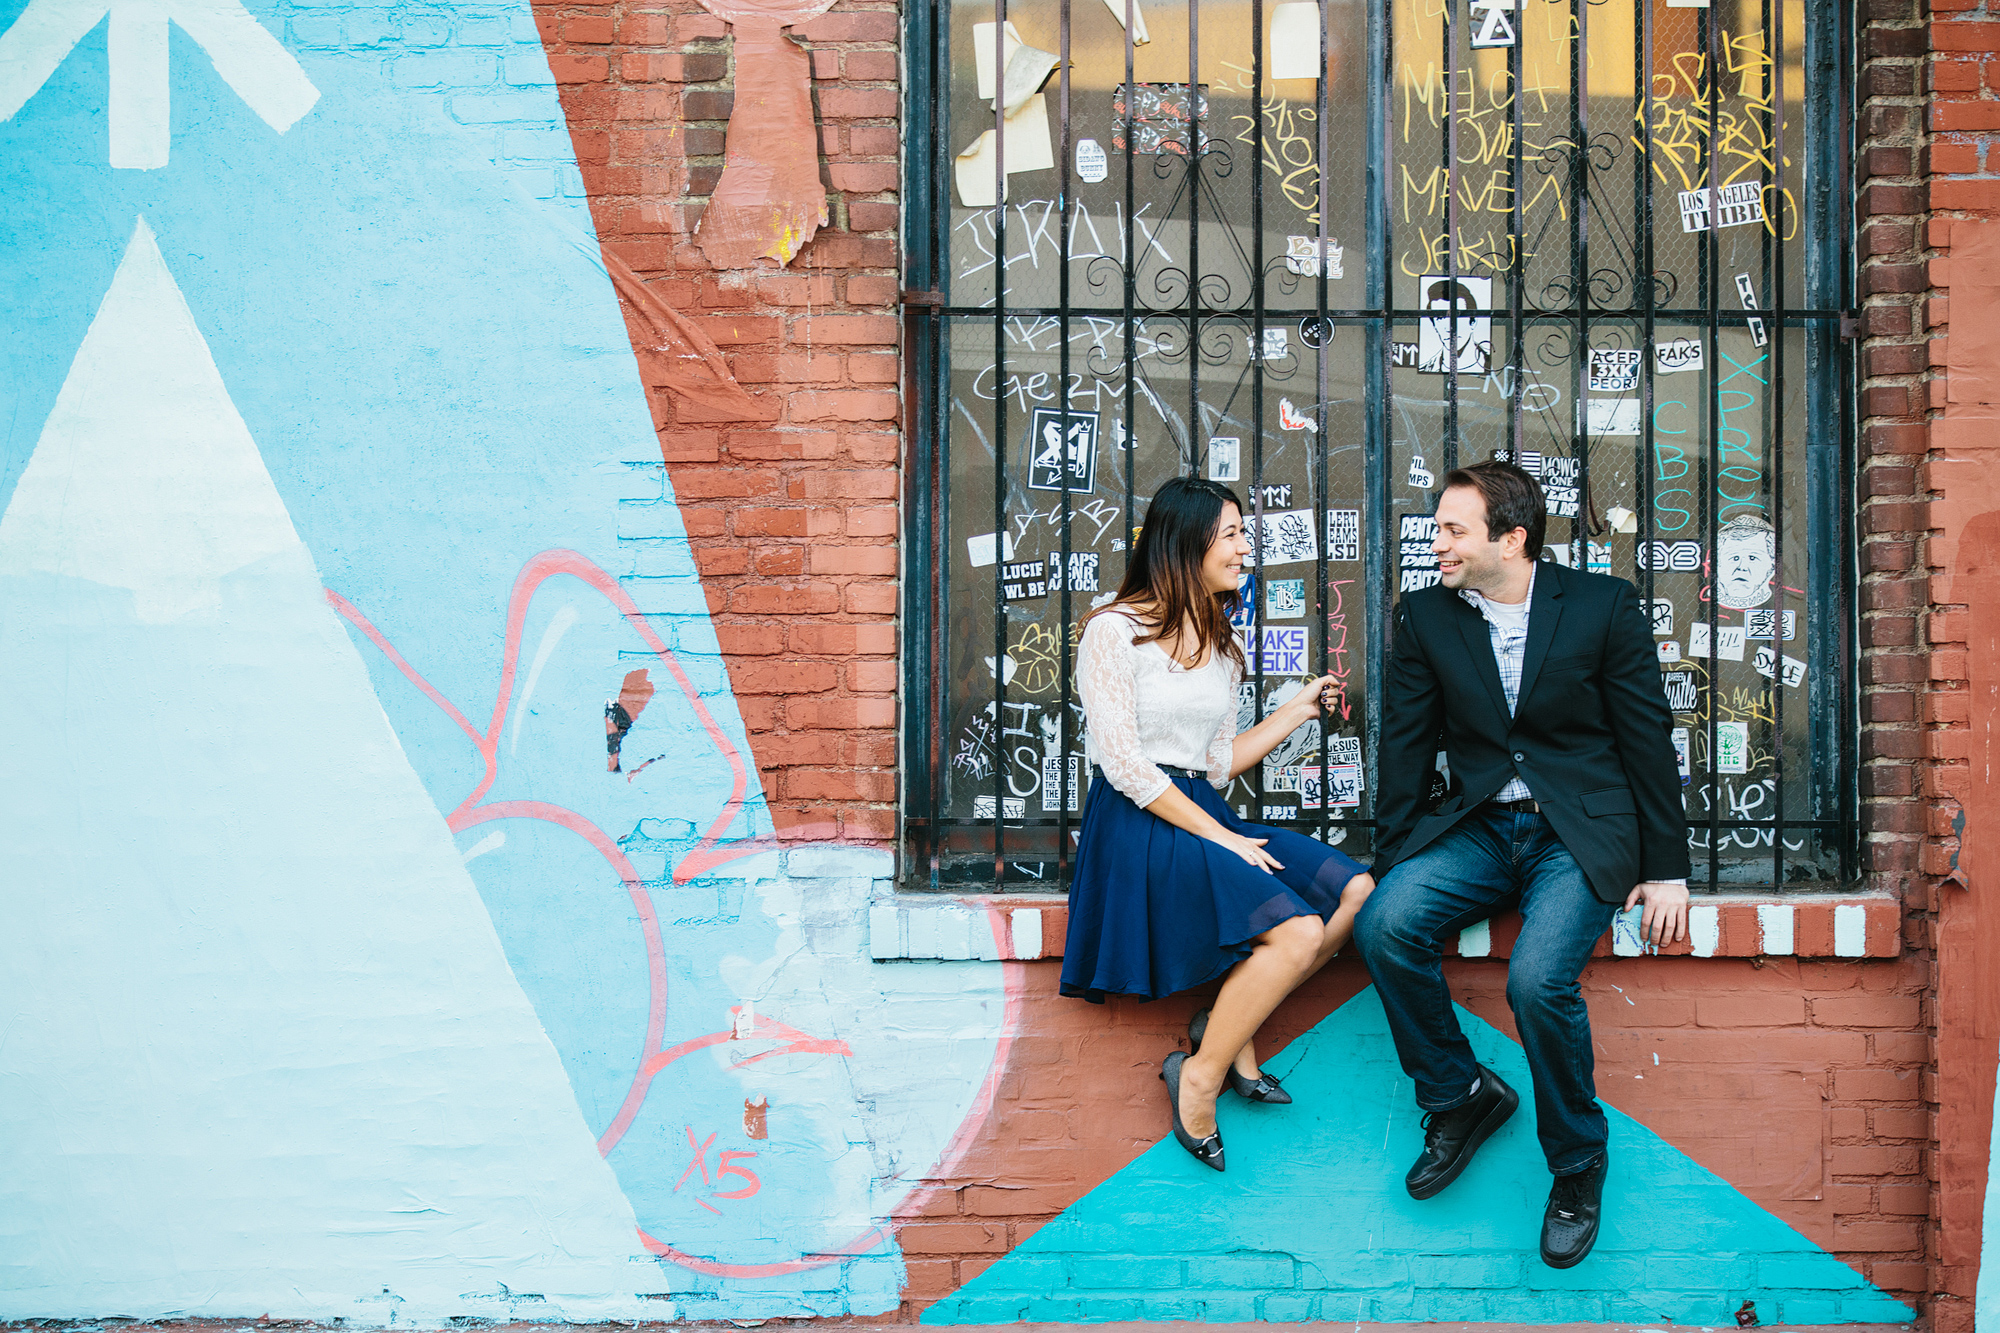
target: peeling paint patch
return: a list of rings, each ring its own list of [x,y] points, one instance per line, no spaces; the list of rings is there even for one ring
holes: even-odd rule
[[[626,672],[617,698],[607,701],[605,708],[605,724],[607,748],[607,772],[621,772],[621,750],[624,740],[656,691],[645,667]]]

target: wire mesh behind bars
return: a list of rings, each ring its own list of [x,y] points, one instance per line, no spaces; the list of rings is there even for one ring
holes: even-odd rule
[[[1330,671],[1341,685],[1330,717],[1295,734],[1224,793],[1249,818],[1300,828],[1367,859],[1380,666],[1395,597],[1436,581],[1431,519],[1443,474],[1462,463],[1509,456],[1540,477],[1551,503],[1548,559],[1633,580],[1650,609],[1682,770],[1697,889],[1845,880],[1855,873],[1846,343],[1848,66],[1846,7],[1787,0],[1583,0],[1226,2],[965,0],[912,19],[910,281],[940,300],[913,320],[906,882],[919,888],[1063,884],[1089,777],[1072,667],[1079,620],[1116,587],[1148,498],[1167,477],[1195,471],[1244,493],[1258,546],[1240,630],[1252,652],[1238,712],[1247,725],[1307,676]]]

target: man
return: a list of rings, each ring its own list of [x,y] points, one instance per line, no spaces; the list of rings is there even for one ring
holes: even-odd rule
[[[1518,903],[1524,925],[1509,962],[1508,994],[1533,1076],[1538,1135],[1554,1179],[1543,1222],[1541,1257],[1558,1269],[1580,1263],[1596,1241],[1608,1156],[1606,1119],[1594,1096],[1592,1038],[1577,979],[1618,909],[1643,903],[1641,934],[1657,943],[1685,936],[1688,862],[1677,765],[1652,637],[1631,584],[1540,561],[1547,511],[1538,483],[1511,463],[1489,462],[1448,473],[1436,513],[1440,585],[1410,593],[1400,602],[1385,693],[1377,782],[1377,888],[1357,920],[1356,939],[1382,1000],[1402,1064],[1426,1113],[1424,1149],[1405,1180],[1412,1197],[1429,1198],[1451,1183],[1518,1105],[1518,1093],[1476,1061],[1456,1019],[1442,972],[1442,941],[1472,923]],[[1439,750],[1448,756],[1449,788],[1443,802],[1426,814],[1428,786]]]

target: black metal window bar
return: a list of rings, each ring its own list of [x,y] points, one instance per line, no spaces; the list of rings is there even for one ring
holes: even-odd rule
[[[1224,794],[1251,819],[1303,829],[1367,859],[1386,626],[1396,596],[1437,579],[1428,546],[1441,476],[1459,463],[1509,456],[1541,477],[1552,506],[1547,558],[1633,580],[1651,612],[1679,750],[1698,890],[1824,884],[1856,876],[1852,588],[1848,5],[1790,0],[1196,0],[965,0],[908,7],[908,389],[904,885],[915,888],[1053,889],[1065,883],[1089,774],[1072,660],[1080,619],[1116,588],[1148,496],[1184,471],[1229,481],[1242,492],[1258,548],[1241,629],[1251,651],[1238,714],[1246,725],[1304,676],[1332,672],[1341,698],[1323,726],[1303,729]]]

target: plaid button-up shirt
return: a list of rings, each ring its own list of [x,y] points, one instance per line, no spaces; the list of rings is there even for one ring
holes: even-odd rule
[[[1495,614],[1488,599],[1472,589],[1459,589],[1459,595],[1488,621],[1490,640],[1510,715],[1516,711],[1524,664],[1527,629],[1527,615],[1520,616],[1518,628]],[[1499,803],[1533,798],[1533,793],[1528,784],[1518,774],[1493,799]],[[1523,610],[1532,605],[1533,578],[1532,573],[1528,596],[1522,604]]]

